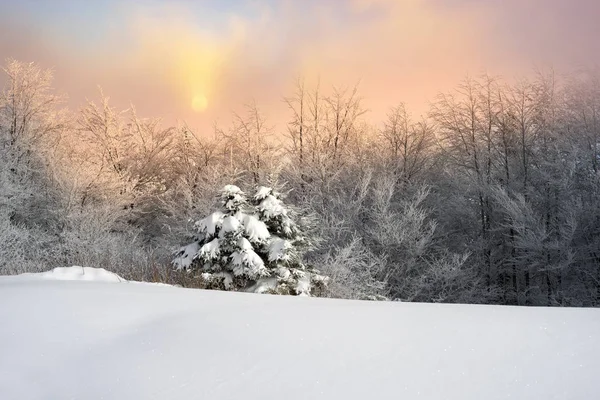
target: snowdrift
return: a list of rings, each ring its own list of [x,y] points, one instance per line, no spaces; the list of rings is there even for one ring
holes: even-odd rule
[[[561,309],[362,302],[192,290],[163,286],[137,285],[126,282],[60,281],[48,277],[73,276],[74,270],[37,276],[0,277],[0,399],[394,399],[600,399],[600,309]],[[86,277],[94,274],[84,270]]]
[[[60,267],[46,272],[21,274],[18,279],[37,279],[77,281],[115,282],[123,282],[125,280],[116,274],[108,271],[103,268],[98,268],[75,266],[70,267]]]

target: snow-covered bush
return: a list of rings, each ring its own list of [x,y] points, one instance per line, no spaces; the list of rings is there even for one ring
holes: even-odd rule
[[[387,264],[386,256],[378,256],[374,254],[364,245],[359,237],[354,237],[346,246],[336,246],[320,259],[321,269],[330,279],[326,292],[326,297],[366,300],[387,300],[389,290],[385,276]]]
[[[177,269],[198,272],[198,277],[205,288],[263,293],[303,295],[317,295],[324,289],[328,279],[303,263],[303,255],[311,247],[311,241],[307,237],[305,228],[294,220],[297,214],[293,209],[284,205],[280,194],[268,187],[259,187],[254,196],[248,199],[245,193],[237,186],[227,185],[221,191],[221,209],[196,222],[197,234],[194,241],[179,250],[173,264]]]

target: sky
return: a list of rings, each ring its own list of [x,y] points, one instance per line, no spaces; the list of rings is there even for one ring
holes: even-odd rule
[[[159,117],[169,124],[184,121],[201,131],[210,131],[214,121],[225,126],[232,112],[242,112],[244,104],[255,101],[276,128],[281,130],[288,115],[283,98],[293,94],[295,81],[302,78],[310,88],[320,81],[322,88],[358,86],[371,119],[380,120],[392,106],[404,101],[417,119],[423,113],[438,92],[451,90],[467,75],[476,76],[484,72],[510,79],[529,74],[536,68],[553,68],[559,72],[600,65],[600,1],[594,0],[194,0],[19,0],[0,0],[0,59],[13,58],[24,61],[33,61],[54,70],[56,88],[69,96],[68,105],[77,110],[87,100],[98,100],[99,86],[117,108],[126,108],[132,103],[142,117]]]

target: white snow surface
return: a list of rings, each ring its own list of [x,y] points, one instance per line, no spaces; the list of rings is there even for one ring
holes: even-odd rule
[[[122,282],[126,280],[114,273],[101,268],[97,268],[77,266],[73,266],[69,267],[58,267],[46,272],[36,273],[28,273],[20,275],[23,278],[46,280],[79,281],[113,282]]]
[[[194,290],[171,287],[99,282],[68,282],[52,280],[33,275],[0,278],[0,399],[261,399],[448,399],[452,400],[535,399],[600,399],[600,309],[535,308],[366,302]]]

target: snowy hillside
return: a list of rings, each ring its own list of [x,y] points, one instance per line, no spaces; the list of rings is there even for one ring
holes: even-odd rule
[[[63,281],[37,275],[0,278],[0,399],[432,399],[600,399],[600,309],[525,308],[361,302],[192,290],[115,281],[110,275],[96,272],[99,278],[115,282]],[[63,274],[72,277],[73,269]]]

